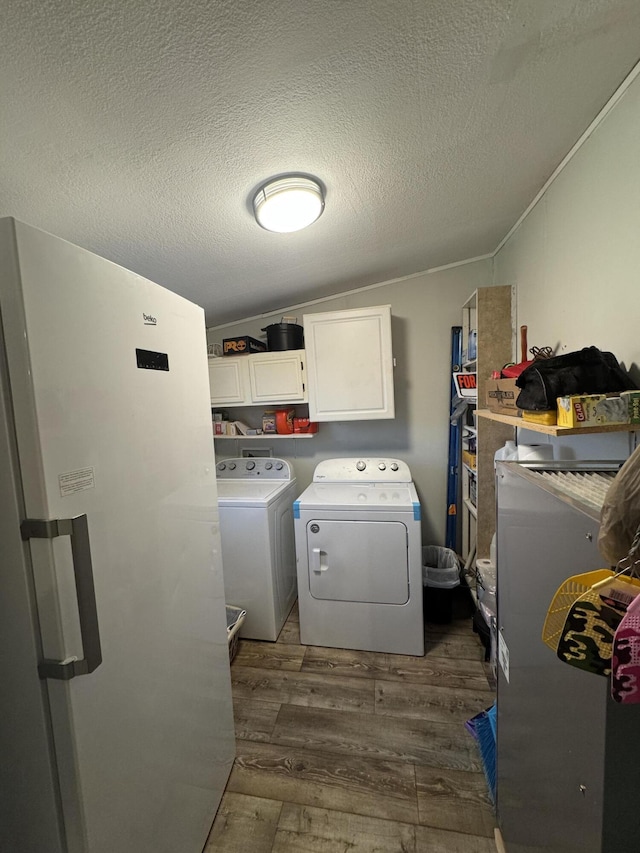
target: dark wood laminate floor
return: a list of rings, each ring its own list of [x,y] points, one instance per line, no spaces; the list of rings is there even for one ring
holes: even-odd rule
[[[426,626],[427,651],[424,658],[300,645],[297,606],[293,610],[276,644],[241,640],[232,670],[237,747],[235,764],[204,853],[345,853],[496,853],[493,838],[494,816],[476,744],[463,722],[489,706],[493,700],[481,644],[473,631],[464,598],[458,599],[451,624]]]

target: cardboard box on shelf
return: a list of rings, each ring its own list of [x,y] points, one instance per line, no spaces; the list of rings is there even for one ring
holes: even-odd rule
[[[629,423],[629,403],[627,398],[620,395],[593,394],[589,395],[574,395],[557,398],[557,420],[558,426],[571,428],[625,423]]]
[[[250,336],[239,336],[239,337],[228,339],[223,339],[223,356],[243,354],[259,353],[268,351],[266,343],[260,341]]]
[[[486,404],[490,411],[515,416],[520,416],[521,412],[516,405],[516,400],[520,392],[515,379],[492,379],[488,381],[486,388]]]
[[[467,450],[462,450],[462,460],[467,466],[473,470],[477,469],[476,468],[476,463],[477,459],[476,454],[471,452]]]
[[[262,428],[264,433],[276,433],[276,424],[275,411],[268,411],[263,414],[262,419]]]
[[[318,433],[318,423],[310,421],[308,418],[294,417],[293,422],[293,429],[294,433]]]

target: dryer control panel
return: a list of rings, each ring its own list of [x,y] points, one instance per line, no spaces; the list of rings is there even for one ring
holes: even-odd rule
[[[217,463],[216,468],[217,479],[261,479],[290,480],[294,478],[290,463],[285,460],[271,457],[259,458],[251,458],[244,457],[221,460]]]
[[[408,465],[401,460],[393,458],[369,457],[352,457],[325,460],[319,463],[314,472],[313,482],[342,482],[409,483],[412,479]]]

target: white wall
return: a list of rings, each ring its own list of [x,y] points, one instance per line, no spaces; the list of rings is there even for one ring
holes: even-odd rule
[[[292,461],[301,491],[311,480],[315,466],[320,460],[333,457],[366,455],[395,456],[406,461],[410,466],[422,504],[424,543],[443,544],[446,518],[446,491],[450,371],[451,326],[461,324],[461,306],[474,289],[491,284],[491,260],[482,260],[445,270],[430,272],[330,299],[302,308],[284,308],[276,314],[208,331],[208,340],[213,343],[238,334],[249,334],[263,340],[262,328],[286,315],[296,316],[302,323],[302,314],[386,304],[391,304],[393,345],[397,365],[394,376],[396,417],[392,420],[321,424],[319,433],[312,439],[272,442],[273,453]],[[216,441],[217,458],[239,455],[241,446],[252,446],[250,439],[239,441]],[[262,409],[254,407],[252,417],[261,417]]]
[[[640,363],[640,81],[638,77],[565,167],[494,259],[494,284],[516,284],[517,298],[517,323],[528,325],[529,345],[557,345],[559,353],[593,345],[612,352],[629,368]]]

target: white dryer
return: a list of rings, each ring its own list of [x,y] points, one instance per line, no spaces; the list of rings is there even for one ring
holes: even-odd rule
[[[289,462],[273,458],[238,458],[220,461],[216,466],[225,598],[228,604],[241,607],[248,611],[239,636],[252,639],[275,641],[296,598],[296,576],[293,513],[293,503],[296,492],[296,481]]]
[[[294,505],[301,643],[305,644],[415,655],[424,655],[423,591],[421,557],[421,508],[408,466],[400,460],[381,458],[341,458],[322,461],[316,468],[312,484],[302,493]]]

